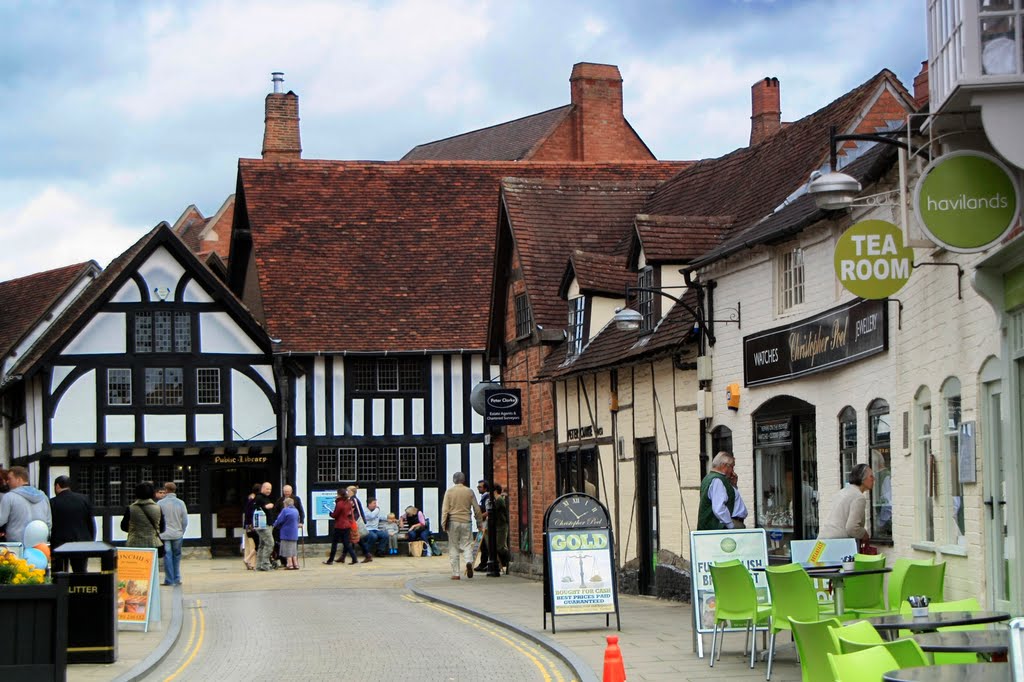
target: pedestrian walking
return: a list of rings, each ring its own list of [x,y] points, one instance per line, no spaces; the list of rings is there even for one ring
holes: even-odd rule
[[[279,532],[280,542],[279,557],[286,560],[285,570],[298,570],[297,555],[297,542],[299,535],[299,516],[294,499],[287,497],[282,501],[282,508],[274,523],[274,528]]]
[[[55,549],[68,542],[95,540],[96,530],[93,506],[88,497],[71,489],[69,477],[61,474],[54,481],[55,496],[50,499],[52,526],[50,545]],[[74,556],[70,560],[71,570],[76,573],[87,572],[87,557]],[[53,571],[66,571],[68,560],[63,557],[55,557]]]
[[[188,525],[188,513],[186,505],[176,494],[176,486],[175,482],[167,481],[163,485],[164,495],[157,503],[163,517],[165,526],[164,532],[159,535],[164,544],[164,562],[165,574],[164,585],[182,585],[180,567],[182,551],[183,538]]]
[[[294,506],[299,518],[299,529],[303,529],[305,518],[301,497],[294,495],[293,486],[287,484],[282,487],[282,497],[277,500],[276,507],[278,514],[284,509],[284,501],[289,498],[293,500]],[[275,553],[281,566],[285,566],[286,562],[285,557],[281,556],[280,549],[280,528],[274,527],[275,549]]]
[[[28,484],[29,478],[28,470],[20,466],[14,466],[8,470],[6,482],[10,490],[0,498],[0,528],[6,526],[6,542],[22,543],[26,526],[33,520],[45,521],[48,531],[52,528],[51,508],[47,496],[38,489]]]
[[[344,563],[346,555],[351,556],[351,564],[357,564],[357,559],[351,539],[351,528],[355,525],[352,508],[352,504],[348,499],[348,494],[346,488],[338,488],[334,508],[329,516],[334,520],[334,528],[332,538],[332,544],[329,557],[323,563],[327,565],[333,564],[339,541],[342,545],[342,553],[339,559],[339,563]]]
[[[474,573],[473,564],[473,552],[472,517],[475,516],[478,526],[482,525],[483,519],[481,510],[473,491],[465,485],[466,478],[463,472],[456,472],[453,476],[453,486],[446,491],[442,505],[441,523],[449,538],[449,549],[452,580],[459,580],[461,575],[461,565],[465,566],[467,578],[472,578]]]

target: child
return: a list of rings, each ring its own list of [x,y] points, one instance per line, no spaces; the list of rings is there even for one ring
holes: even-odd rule
[[[394,513],[389,513],[386,520],[384,528],[388,536],[389,548],[388,555],[398,555],[397,543],[398,541],[399,526],[398,519]]]
[[[298,512],[295,508],[294,498],[283,498],[283,508],[274,523],[274,528],[279,530],[280,536],[280,544],[279,557],[287,560],[286,570],[298,570],[297,555],[297,548],[299,517]]]

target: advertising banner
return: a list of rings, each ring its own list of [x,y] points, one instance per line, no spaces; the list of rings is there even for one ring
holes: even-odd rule
[[[311,499],[312,503],[309,508],[312,520],[330,520],[330,514],[334,509],[337,496],[336,490],[315,490],[311,492]]]
[[[553,615],[569,615],[611,613],[616,611],[615,593],[613,578],[610,535],[608,530],[579,530],[575,531],[550,531],[548,538]]]
[[[756,568],[763,568],[768,566],[766,536],[764,529],[696,531],[690,534],[691,552],[693,606],[695,632],[701,634],[714,632],[715,593],[710,568],[713,563],[739,559],[751,572],[760,603],[770,603],[766,576],[763,571],[752,571]],[[698,654],[703,656],[702,639],[698,637]],[[745,627],[729,627],[726,631],[746,631]]]
[[[119,623],[143,624],[147,630],[150,617],[160,612],[153,607],[159,605],[159,590],[157,560],[157,550],[153,548],[119,548],[117,568],[117,615]]]

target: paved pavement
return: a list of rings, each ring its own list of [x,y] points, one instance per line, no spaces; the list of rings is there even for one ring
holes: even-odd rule
[[[187,559],[183,561],[184,588],[162,587],[163,619],[146,633],[125,631],[119,633],[119,661],[110,665],[68,665],[69,682],[142,680],[149,674],[167,670],[159,667],[180,637],[188,638],[187,615],[183,615],[198,595],[259,590],[300,590],[361,587],[411,592],[420,598],[444,604],[501,625],[529,638],[565,662],[581,682],[601,680],[607,635],[618,635],[628,680],[678,680],[725,679],[751,682],[764,679],[765,664],[760,662],[750,671],[743,653],[743,634],[728,634],[721,660],[712,668],[694,652],[691,605],[626,595],[620,595],[621,632],[615,631],[615,618],[607,628],[602,616],[561,617],[557,622],[558,633],[551,632],[551,618],[544,629],[541,582],[510,576],[491,578],[479,573],[471,580],[452,581],[448,577],[448,556],[427,558],[381,557],[368,564],[323,566],[310,548],[305,568],[299,571],[247,572],[240,559]],[[793,645],[780,636],[773,676],[773,682],[797,682],[801,677]],[[704,649],[710,649],[710,635],[706,635]]]

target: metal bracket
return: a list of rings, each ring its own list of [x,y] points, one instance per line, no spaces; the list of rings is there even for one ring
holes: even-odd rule
[[[921,265],[955,267],[957,270],[957,278],[958,300],[962,300],[962,278],[964,274],[963,268],[958,263],[934,262],[922,262],[920,263],[914,263],[913,266],[915,268]]]

